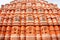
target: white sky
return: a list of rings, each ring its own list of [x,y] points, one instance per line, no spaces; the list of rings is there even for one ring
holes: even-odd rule
[[[3,5],[8,3],[12,1],[13,0],[0,0],[0,8],[2,4]]]
[[[58,5],[59,9],[60,7],[60,0],[46,0],[50,3],[53,3]],[[13,0],[0,0],[0,8],[2,4],[3,4],[3,5],[8,3],[12,1]]]
[[[60,9],[60,0],[46,0],[50,3],[57,4],[57,5]]]

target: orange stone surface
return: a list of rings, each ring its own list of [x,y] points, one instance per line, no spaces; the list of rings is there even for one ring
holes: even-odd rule
[[[15,0],[11,2],[9,3],[11,4],[6,4],[1,6],[0,11],[0,40],[60,40],[60,10],[57,6],[56,4],[48,3],[47,1],[43,0]]]

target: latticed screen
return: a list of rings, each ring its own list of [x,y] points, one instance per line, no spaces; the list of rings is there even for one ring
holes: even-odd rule
[[[48,3],[47,1],[43,0],[15,0],[11,2],[10,3],[10,4],[1,5],[3,6],[0,8],[0,40],[60,40],[60,10],[57,6],[56,4]]]

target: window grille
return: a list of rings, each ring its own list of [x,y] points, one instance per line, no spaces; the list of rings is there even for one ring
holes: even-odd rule
[[[20,20],[20,18],[16,16],[15,15],[14,20],[19,22]]]
[[[38,13],[42,13],[44,11],[42,9],[38,9]]]
[[[33,17],[32,16],[28,16],[27,19],[28,22],[32,22],[33,21]]]
[[[25,11],[28,13],[32,12],[32,8],[29,8]]]
[[[16,9],[15,12],[16,13],[20,13],[20,9]]]
[[[40,21],[46,21],[46,18],[44,17],[40,17]]]

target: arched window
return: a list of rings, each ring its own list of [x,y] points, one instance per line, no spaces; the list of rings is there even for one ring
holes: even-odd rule
[[[48,13],[49,12],[48,9],[45,9],[45,13]]]
[[[50,8],[49,13],[52,13],[52,10]]]
[[[32,8],[30,8],[26,9],[27,14],[28,13],[31,13],[33,11]]]
[[[33,16],[27,16],[26,18],[27,22],[33,22]]]
[[[11,3],[8,7],[8,9],[11,9],[12,8],[12,4]]]
[[[42,17],[44,16],[40,17],[40,21],[42,21],[42,22],[46,21],[46,17]]]
[[[17,8],[21,7],[21,3],[17,3],[16,5],[16,9]]]
[[[47,25],[47,21],[45,16],[41,16],[43,17],[40,17],[40,23],[43,25]]]
[[[21,9],[26,9],[26,4],[22,4]]]
[[[54,8],[58,8],[56,3],[55,5],[54,3]]]
[[[9,11],[12,13],[14,13],[14,10]]]
[[[3,7],[6,8],[10,5],[8,4],[7,4]]]
[[[20,20],[19,16],[15,16],[14,19],[15,22],[19,22]]]
[[[10,10],[7,10],[7,13],[10,13]]]
[[[12,7],[15,8],[16,6],[16,4],[14,2]]]
[[[15,12],[16,13],[20,13],[20,9],[16,9]]]
[[[57,9],[55,9],[54,8],[53,13],[57,13]]]
[[[37,8],[39,6],[40,8],[41,4],[40,3],[36,3]]]
[[[38,13],[42,13],[44,11],[42,9],[38,9]]]
[[[46,4],[46,8],[49,8],[49,4]]]
[[[53,4],[51,3],[49,4],[50,8],[54,8]]]
[[[32,4],[33,3],[29,2],[25,5],[28,6],[32,6]]]
[[[5,8],[4,11],[3,9],[1,13],[4,13],[2,14],[6,13],[6,12]]]
[[[25,10],[21,10],[21,13],[25,13]]]

